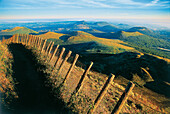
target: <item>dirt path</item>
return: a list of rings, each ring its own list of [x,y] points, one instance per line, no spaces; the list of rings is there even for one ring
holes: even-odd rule
[[[54,101],[54,99],[50,93],[50,92],[49,88],[45,87],[44,80],[45,82],[45,78],[42,73],[38,72],[34,62],[33,59],[34,58],[29,51],[30,50],[25,49],[24,46],[23,46],[19,44],[13,44],[9,46],[9,47],[14,57],[13,72],[14,70],[13,77],[18,83],[17,85],[16,83],[16,88],[19,98],[19,99],[12,104],[11,103],[11,108],[9,113],[23,114],[27,113],[32,114],[52,114],[65,113],[67,112],[63,107],[61,103]]]

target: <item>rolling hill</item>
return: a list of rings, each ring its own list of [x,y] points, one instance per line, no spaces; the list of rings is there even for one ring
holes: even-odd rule
[[[0,35],[8,35],[21,34],[28,34],[32,33],[36,34],[39,32],[37,32],[25,27],[15,27],[11,29],[2,30],[0,31]]]
[[[95,29],[100,31],[107,32],[116,32],[121,30],[121,29],[114,25],[113,25],[109,24],[111,25],[107,25],[100,27],[95,27]]]
[[[165,88],[169,88],[170,79],[169,78],[169,59],[164,59],[170,57],[170,53],[165,50],[159,50],[156,48],[170,49],[170,44],[164,40],[152,37],[145,33],[151,31],[146,28],[141,27],[139,32],[138,27],[136,30],[128,32],[126,31],[122,31],[112,32],[108,34],[106,28],[106,32],[94,29],[86,29],[86,28],[81,31],[75,31],[68,30],[65,34],[61,33],[49,32],[37,35],[38,36],[43,38],[48,39],[47,42],[54,41],[55,45],[60,44],[60,48],[64,46],[67,50],[65,51],[71,50],[75,53],[81,54],[79,59],[81,63],[86,64],[90,61],[92,61],[95,63],[92,69],[99,72],[104,73],[111,73],[115,74],[117,78],[123,77],[134,82],[137,86],[142,88],[146,87],[153,91],[166,96],[166,97],[170,97]],[[89,33],[98,33],[107,34],[113,39],[103,38],[97,37]],[[75,26],[80,25],[85,25],[89,26],[89,23],[84,22],[80,22]],[[112,26],[108,25],[104,25],[99,28],[108,27],[106,26],[114,28],[121,30],[119,28]],[[154,55],[165,57],[166,58],[162,58]],[[147,31],[142,33],[141,31]],[[109,30],[114,30],[113,28]],[[121,82],[122,80],[118,80]],[[9,31],[11,30],[6,30]]]
[[[54,39],[58,39],[62,36],[66,34],[52,32],[47,32],[44,34],[37,35],[37,36],[42,38],[47,39],[53,38]]]
[[[90,29],[90,28],[89,24],[85,21],[76,21],[76,22],[66,25],[66,28],[72,30],[77,30],[86,29]]]
[[[86,32],[80,31],[73,31],[68,34],[63,35],[65,34],[54,33],[52,34],[55,34],[55,37],[51,38],[50,37],[47,39],[54,41],[56,43],[60,43],[58,44],[63,45],[71,48],[75,48],[76,45],[76,51],[83,53],[108,53],[112,54],[121,53],[127,51],[135,51],[137,52],[134,48],[126,46],[126,43],[122,41],[118,40],[112,39],[99,38],[94,36],[93,35]],[[37,35],[42,37],[44,38],[47,38],[49,33],[44,33],[46,34]],[[68,37],[63,37],[66,36]],[[82,48],[83,47],[85,48]]]
[[[119,23],[121,24],[115,25],[124,30],[126,30],[131,28],[133,27],[127,24]]]
[[[151,30],[146,27],[133,27],[129,29],[128,28],[127,32],[139,32],[148,36],[154,37],[160,39],[167,39],[169,38],[164,35],[161,35],[159,32]]]
[[[154,32],[149,29],[145,27],[133,27],[128,30],[126,31],[131,32],[139,32],[147,35],[152,34],[154,34],[152,33]]]
[[[128,46],[132,47],[142,52],[146,53],[160,56],[166,58],[170,58],[170,52],[168,51],[166,51],[166,49],[169,49],[170,49],[170,42],[165,41],[165,40],[152,37],[144,34],[137,31],[136,32],[132,32],[118,31],[120,32],[116,32],[112,34],[112,38],[121,40],[128,43]],[[165,49],[164,51],[159,49],[159,48]]]
[[[148,47],[147,49],[150,50],[151,49],[149,46],[156,46],[161,45],[166,42],[164,42],[160,40],[143,34],[139,32],[128,32],[122,31],[114,33],[112,34],[119,34],[121,40],[117,39],[111,39],[99,38],[92,35],[88,33],[81,31],[74,31],[69,33],[70,36],[65,40],[65,41],[60,38],[58,39],[56,38],[48,39],[48,41],[54,41],[56,45],[60,43],[61,47],[64,47],[69,50],[73,50],[73,52],[78,53],[82,55],[79,60],[84,64],[88,63],[88,61],[92,61],[95,63],[93,67],[93,70],[95,70],[99,72],[106,73],[111,72],[117,76],[122,76],[129,80],[131,80],[135,82],[138,86],[143,87],[145,86],[155,92],[169,96],[168,94],[164,92],[164,88],[168,88],[170,86],[166,83],[170,83],[170,79],[168,78],[169,70],[169,59],[166,59],[144,53],[142,53],[136,50],[137,48],[133,45],[135,44],[139,45],[136,47],[143,49],[141,45],[145,45],[144,43],[148,42]],[[160,89],[155,88],[154,84],[156,84],[158,88],[162,88]],[[159,42],[162,44],[157,44]],[[134,44],[130,43],[134,42]]]

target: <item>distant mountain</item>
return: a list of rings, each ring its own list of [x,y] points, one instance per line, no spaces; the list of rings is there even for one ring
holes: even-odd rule
[[[146,35],[154,37],[160,38],[160,36],[161,35],[157,34],[151,30],[146,27],[133,27],[128,30],[126,31],[129,32],[139,32]]]
[[[90,29],[90,27],[86,21],[75,21],[77,22],[67,25],[66,24],[66,28],[72,30],[77,30],[86,29]]]
[[[86,29],[82,31],[92,34],[93,33],[105,33],[105,32],[94,29]]]
[[[98,26],[102,27],[101,26],[111,25],[107,22],[101,21],[103,22],[97,22],[93,23],[93,25]]]
[[[95,37],[91,34],[83,31],[72,31],[67,34],[70,34],[72,36],[83,36],[81,37],[86,36],[90,36]]]
[[[145,27],[133,27],[128,30],[126,31],[129,32],[138,32],[148,35],[153,34],[153,31]]]
[[[96,27],[95,29],[100,31],[107,32],[116,32],[121,30],[116,26],[114,25],[106,25],[101,27]]]
[[[112,38],[119,39],[125,39],[131,36],[136,36],[145,35],[139,32],[127,32],[123,31],[119,31],[117,32],[116,32],[112,34]]]
[[[121,24],[115,25],[124,30],[130,29],[132,26],[131,26],[127,24],[119,23]]]
[[[3,30],[0,31],[0,35],[8,35],[21,34],[28,34],[32,33],[36,34],[39,33],[35,31],[27,28],[25,27],[15,27],[15,28]]]
[[[50,40],[55,42],[55,44],[58,44],[66,46],[70,49],[74,49],[77,53],[77,51],[83,53],[105,53],[105,54],[109,53],[113,54],[120,53],[127,51],[135,51],[135,49],[131,47],[126,46],[126,42],[125,44],[124,42],[119,40],[109,39],[100,38],[96,37],[89,33],[82,31],[71,31],[66,34],[54,33],[50,32],[43,34],[39,35],[39,37],[46,38],[48,39],[48,41]]]
[[[170,53],[168,51],[164,51],[170,49],[170,42],[165,41],[165,40],[152,37],[141,33],[137,31],[133,32],[131,32],[119,31],[114,33],[110,36],[115,39],[119,39],[123,41],[128,43],[129,46],[133,47],[138,50],[142,52],[148,53],[156,55],[167,58],[170,58]],[[164,49],[164,50],[160,50],[159,48]],[[144,31],[147,29],[141,29]]]
[[[131,32],[136,32],[137,31],[146,35],[157,38],[162,39],[169,41],[170,39],[168,35],[170,32],[168,34],[168,30],[158,31],[153,31],[145,27],[133,27],[128,30],[126,31]]]

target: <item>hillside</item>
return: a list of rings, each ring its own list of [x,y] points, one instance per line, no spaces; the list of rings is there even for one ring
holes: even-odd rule
[[[139,32],[147,35],[152,34],[154,34],[152,33],[154,32],[149,29],[145,27],[133,27],[128,30],[126,31],[130,32],[134,32],[138,31]]]
[[[160,39],[163,39],[168,41],[169,40],[169,36],[166,34],[170,31],[167,30],[164,30],[163,34],[160,33],[163,33],[158,30],[152,30],[146,27],[133,27],[129,29],[128,28],[127,32],[139,32],[148,36],[153,37]]]
[[[66,46],[72,48],[73,48],[79,52],[84,53],[88,52],[89,53],[108,53],[112,54],[121,53],[127,51],[135,51],[135,49],[130,47],[126,46],[126,43],[122,41],[118,40],[109,39],[101,38],[96,37],[91,34],[87,33],[88,32],[78,31],[68,32],[69,35],[65,35],[61,37],[60,34],[56,33],[56,37],[50,38],[50,37],[47,39],[54,41],[56,45],[58,42],[61,45]],[[47,38],[47,36],[46,34],[42,34],[41,37],[46,38]],[[66,36],[68,37],[63,37]]]
[[[99,21],[101,22],[96,22],[92,24],[95,26],[104,26],[109,25],[109,23],[104,21]]]
[[[165,42],[161,40],[147,36],[141,33],[137,32],[126,32],[122,31],[120,32],[116,32],[117,37],[119,35],[121,40],[115,39],[111,39],[99,38],[92,35],[88,33],[80,31],[75,31],[68,34],[71,35],[68,39],[64,41],[60,39],[49,39],[49,41],[54,41],[56,45],[59,44],[62,46],[66,47],[67,49],[74,50],[74,52],[81,54],[82,56],[79,60],[84,64],[85,64],[89,61],[94,61],[95,63],[93,67],[93,70],[104,73],[111,72],[119,76],[125,77],[126,79],[134,81],[136,84],[142,87],[146,87],[160,94],[162,94],[168,97],[169,96],[164,90],[164,89],[169,87],[168,82],[169,84],[170,80],[168,77],[169,73],[169,59],[165,59],[160,57],[146,54],[140,52],[131,47],[133,47],[134,44],[138,45],[138,49],[141,45],[141,48],[145,46],[147,41],[148,45],[148,50],[150,46],[155,46],[155,47],[159,45],[165,44]],[[162,89],[158,89],[154,87],[155,84]],[[122,42],[125,41],[129,43]],[[134,43],[133,45],[130,43]],[[169,45],[165,45],[163,46],[167,46]]]
[[[52,39],[59,39],[60,37],[65,35],[66,34],[52,32],[47,32],[47,33],[39,35],[36,36],[46,39],[54,38]]]
[[[93,102],[97,97],[102,89],[108,77],[107,75],[96,72],[92,70],[89,72],[82,84],[82,88],[74,95],[74,91],[77,85],[81,80],[85,71],[85,70],[77,65],[73,68],[72,72],[69,77],[65,77],[72,63],[69,62],[73,61],[65,62],[64,67],[60,67],[63,62],[62,58],[58,61],[57,67],[54,68],[54,64],[58,57],[61,52],[59,49],[53,60],[49,62],[46,52],[47,44],[45,47],[44,51],[46,51],[45,53],[39,51],[42,49],[30,48],[35,44],[30,44],[27,46],[22,45],[21,43],[17,44],[9,44],[9,48],[14,57],[14,66],[12,70],[14,71],[13,77],[19,82],[15,84],[19,94],[19,97],[16,102],[10,105],[15,107],[10,111],[20,113],[30,112],[35,112],[37,111],[41,113],[48,112],[59,112],[63,113],[68,111],[64,106],[70,109],[70,113],[72,111],[76,113],[86,113],[93,106]],[[152,92],[144,87],[139,86],[134,79],[133,81],[136,85],[129,97],[127,101],[122,108],[121,113],[158,113],[165,112],[164,110],[169,107],[169,103],[164,103],[167,99],[163,96]],[[117,74],[116,75],[116,80],[110,82],[110,86],[107,90],[105,95],[97,108],[94,112],[97,113],[103,113],[101,112],[111,113],[118,101],[123,92],[124,91],[128,81]],[[125,72],[128,74],[127,70],[122,68],[129,67],[128,64],[134,63],[132,61],[139,58],[148,60],[149,56],[139,53],[135,55],[134,53],[123,53],[119,54],[110,54],[110,58],[108,55],[106,61],[112,64],[113,63],[125,62],[126,64],[120,64],[115,67],[114,65],[106,69],[112,69],[113,72],[118,68],[120,68],[120,73]],[[155,82],[155,77],[152,78],[152,74],[146,66],[142,66],[146,61],[140,66],[143,73],[145,77],[142,78],[149,82]],[[159,62],[157,64],[162,62],[152,58],[149,59],[153,60],[151,63]],[[112,57],[116,57],[117,60],[113,61]],[[161,88],[166,90],[165,85]],[[100,58],[104,55],[101,55],[99,60],[104,61]],[[66,54],[68,50],[66,47],[66,52],[63,52]],[[95,55],[93,59],[95,60],[97,56]],[[74,53],[70,59],[75,56]],[[24,45],[24,41],[26,40],[21,40]],[[59,70],[63,72],[59,74]],[[76,34],[81,35],[81,32]],[[87,60],[91,57],[86,57]],[[67,56],[63,56],[64,59]],[[127,62],[123,61],[127,59]],[[59,101],[60,98],[63,101]],[[81,54],[79,59],[81,59]],[[65,80],[63,83],[63,78]],[[80,63],[79,61],[76,63]],[[96,64],[96,60],[94,63]],[[121,66],[125,65],[125,67]],[[157,98],[155,97],[160,96]]]
[[[120,30],[121,30],[121,29],[114,25],[113,25],[109,24],[111,25],[107,25],[100,27],[96,27],[94,28],[100,31],[107,32],[116,32]]]
[[[127,24],[120,23],[120,24],[115,25],[124,30],[130,29],[132,26],[131,26]]]
[[[170,42],[168,42],[165,40],[156,38],[143,34],[139,32],[130,32],[118,31],[120,32],[116,32],[112,34],[112,38],[117,39],[119,39],[123,41],[128,43],[128,46],[130,46],[136,49],[137,50],[142,52],[151,54],[160,56],[166,58],[170,58],[170,54],[169,51],[161,50],[158,48],[170,49]]]
[[[15,27],[11,29],[2,30],[0,31],[0,35],[8,35],[21,34],[28,34],[32,33],[37,34],[38,32],[32,30],[25,27]]]
[[[89,24],[85,21],[78,21],[67,25],[66,28],[72,30],[77,30],[86,29],[90,29],[90,28]]]
[[[82,55],[80,58],[80,63],[86,64],[90,61],[94,61],[95,63],[93,67],[93,70],[104,73],[112,72],[118,77],[123,77],[129,80],[133,81],[140,87],[146,87],[153,91],[166,96],[166,97],[170,97],[164,90],[170,86],[168,84],[170,81],[168,77],[169,73],[169,59],[164,59],[170,57],[169,52],[161,50],[160,49],[169,49],[169,42],[164,41],[164,40],[151,37],[137,31],[135,32],[130,32],[120,31],[108,34],[114,39],[99,38],[89,33],[82,31],[66,31],[67,34],[50,32],[38,35],[36,35],[45,39],[48,39],[47,42],[54,41],[56,45],[60,44],[61,46],[65,47],[70,50],[74,50],[74,53],[78,53]],[[165,58],[158,57],[153,55],[160,55]],[[158,88],[155,87],[156,84]],[[159,51],[157,48],[159,47]],[[90,29],[85,29],[88,30]]]

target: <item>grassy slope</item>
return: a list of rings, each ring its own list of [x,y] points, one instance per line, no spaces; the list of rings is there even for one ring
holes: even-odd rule
[[[0,32],[0,35],[8,35],[21,34],[26,34],[35,33],[39,33],[37,32],[32,30],[25,27],[15,27],[15,28],[3,30]]]
[[[103,53],[110,53],[114,54],[123,52],[128,51],[135,51],[135,49],[124,45],[126,45],[126,43],[122,42],[124,41],[108,39],[100,38],[94,36],[88,33],[81,31],[77,31],[69,34],[72,36],[66,35],[55,33],[53,33],[53,36],[56,36],[51,39],[52,40],[56,42],[56,43],[60,43],[60,45],[66,45],[71,47],[74,48],[73,46],[77,45],[77,47],[79,47],[77,51],[84,51],[90,53],[94,53],[98,52]],[[42,34],[41,37],[46,38],[51,38],[51,36],[46,34]],[[83,49],[84,50],[81,50],[83,45],[81,44],[86,44]],[[67,37],[64,40],[64,36],[69,36]],[[92,42],[92,46],[91,44]]]
[[[64,34],[52,32],[47,32],[47,33],[39,35],[36,36],[46,39],[54,38],[52,39],[58,39],[62,36],[64,35]]]
[[[170,52],[163,50],[157,49],[159,48],[170,49],[170,43],[162,39],[160,39],[149,36],[143,34],[138,32],[129,32],[119,31],[121,32],[113,33],[113,37],[117,39],[119,39],[125,42],[127,42],[128,46],[135,48],[135,49],[140,51],[141,52],[147,53],[159,56],[166,58],[169,58],[170,60]]]
[[[83,87],[78,94],[77,97],[72,96],[74,97],[73,98],[70,105],[69,106],[73,111],[81,113],[87,113],[88,109],[92,106],[92,100],[93,102],[101,90],[107,78],[107,76],[106,75],[91,71],[86,78],[85,83],[84,81]],[[65,64],[61,75],[57,75],[56,76],[57,72],[50,75],[51,67],[48,67],[51,65],[53,66],[57,58],[56,56],[51,63],[46,62],[48,63],[45,64],[49,64],[47,68],[46,71],[49,75],[48,79],[50,85],[52,85],[54,92],[55,95],[59,95],[63,100],[67,105],[67,103],[71,94],[74,90],[80,79],[80,77],[83,73],[84,69],[83,69],[79,67],[75,67],[72,72],[69,79],[68,78],[65,84],[61,86],[60,84],[61,84],[71,64],[67,63]],[[157,93],[154,94],[148,90],[146,91],[143,87],[142,89],[137,87],[136,86],[134,92],[133,92],[128,100],[128,101],[124,106],[121,112],[122,113],[144,113],[148,112],[153,113],[160,111],[159,106],[158,104],[154,104],[155,102],[146,97],[150,95],[156,95],[160,97],[160,98],[164,98],[163,97],[156,94]],[[100,113],[104,112],[107,113],[111,113],[114,107],[121,95],[124,90],[124,87],[116,83],[112,83],[111,87],[110,87],[102,101],[96,110],[95,113]],[[126,86],[128,80],[122,78],[120,79],[117,78],[114,82],[118,82],[122,81],[121,84]],[[62,59],[57,66],[57,68],[59,67],[62,61]],[[151,107],[157,111],[148,108],[147,106]],[[163,99],[161,102],[165,100],[167,99]],[[123,81],[126,83],[122,83]],[[44,60],[46,60],[45,57]]]
[[[115,76],[122,76],[126,78],[127,79],[134,81],[139,87],[138,92],[140,92],[140,87],[145,88],[144,90],[147,96],[154,94],[150,91],[151,90],[161,94],[166,96],[167,97],[169,96],[167,92],[165,91],[170,87],[168,86],[167,81],[169,84],[170,80],[168,77],[169,73],[169,59],[167,59],[160,57],[141,53],[136,51],[137,53],[134,52],[133,47],[132,49],[127,46],[121,45],[123,44],[127,44],[122,41],[118,40],[117,40],[98,38],[93,36],[89,34],[83,33],[80,32],[79,34],[71,37],[65,42],[60,43],[63,44],[66,49],[74,50],[77,53],[81,53],[85,57],[81,58],[82,60],[83,61],[94,61],[95,63],[93,67],[93,69],[97,70],[97,71],[106,73],[111,72],[115,74],[117,75]],[[128,33],[129,32],[124,32],[123,34],[129,37],[134,36],[142,36],[142,34],[138,32]],[[159,101],[164,101],[165,97],[160,97]],[[121,52],[119,48],[124,49],[128,48],[128,49]],[[83,54],[82,51],[87,52],[86,54]],[[155,97],[152,97],[156,102]],[[144,87],[150,88],[148,89],[151,89],[149,90]],[[116,55],[112,55],[114,53],[116,53]],[[107,54],[111,54],[111,55],[105,55]],[[114,47],[112,48],[108,48],[109,47]],[[105,46],[107,45],[107,49]],[[160,95],[156,95],[154,96],[158,96]]]
[[[5,104],[5,105],[10,103],[13,98],[18,98],[18,97],[15,91],[14,86],[15,86],[12,76],[12,60],[13,58],[11,54],[8,50],[7,46],[4,43],[3,45],[0,41],[0,92],[3,93],[2,98],[0,98],[0,102]]]

